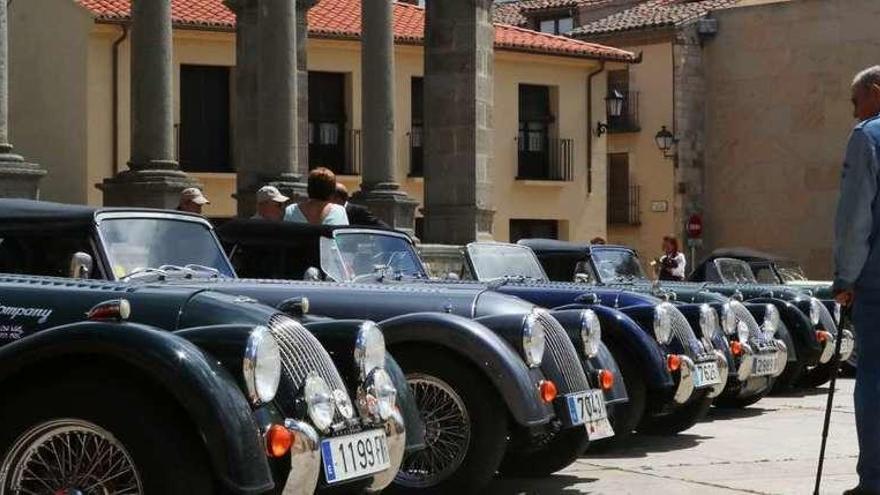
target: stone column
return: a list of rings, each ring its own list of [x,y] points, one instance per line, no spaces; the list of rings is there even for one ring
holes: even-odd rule
[[[255,191],[259,188],[262,178],[258,165],[258,137],[257,128],[258,122],[257,99],[258,38],[257,21],[257,0],[226,0],[226,4],[236,15],[236,65],[234,71],[234,89],[233,157],[237,178],[236,196],[239,216],[250,217],[255,213]]]
[[[410,233],[414,233],[414,213],[417,203],[406,194],[395,181],[395,149],[394,120],[395,78],[393,24],[393,0],[362,0],[362,47],[361,51],[363,164],[361,189],[352,198],[353,202],[367,206],[380,218],[393,227]]]
[[[492,165],[493,56],[494,28],[491,19],[492,0],[426,1],[425,75],[424,79],[425,123],[425,241],[432,243],[464,244],[472,241],[491,238],[492,215],[489,177]]]
[[[0,197],[38,199],[38,189],[39,181],[47,173],[38,165],[25,162],[22,156],[12,153],[13,146],[9,143],[8,122],[8,65],[9,61],[8,50],[8,17],[7,2],[0,0]]]
[[[136,0],[132,2],[131,59],[131,155],[129,163],[129,170],[121,172],[114,178],[106,179],[100,187],[104,193],[104,204],[111,206],[139,206],[159,208],[173,208],[177,206],[180,190],[198,185],[178,168],[174,152],[173,123],[173,81],[171,0]]]
[[[297,83],[298,78],[297,55],[296,0],[259,0],[257,24],[259,53],[257,86],[258,132],[258,154],[257,163],[262,178],[257,187],[267,184],[275,185],[285,194],[292,197],[305,197],[305,185],[302,179],[304,171],[300,169],[297,157],[298,126]]]

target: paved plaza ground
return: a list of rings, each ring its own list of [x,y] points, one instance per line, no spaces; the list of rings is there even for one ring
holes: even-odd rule
[[[655,495],[678,494],[812,494],[827,390],[823,387],[787,396],[766,398],[748,409],[732,411],[713,410],[707,420],[677,437],[636,436],[628,448],[614,453],[584,457],[564,471],[550,478],[538,480],[501,480],[494,483],[488,494],[646,494]],[[838,383],[821,493],[838,494],[856,484],[855,467],[858,453],[852,400],[854,384],[853,379],[842,379]]]

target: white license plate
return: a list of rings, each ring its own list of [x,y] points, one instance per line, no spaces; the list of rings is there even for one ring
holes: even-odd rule
[[[694,386],[697,388],[701,388],[707,386],[720,383],[721,380],[717,362],[707,362],[705,363],[700,363],[695,366]]]
[[[603,392],[599,390],[591,390],[586,392],[572,395],[566,397],[572,424],[576,425],[585,424],[590,440],[596,440],[609,437],[614,435],[614,431],[607,418],[607,411]]]
[[[773,374],[776,370],[778,358],[776,354],[771,355],[760,355],[756,356],[754,364],[754,370],[753,374],[757,376],[761,376]]]
[[[390,468],[390,461],[385,430],[377,429],[356,434],[322,440],[321,447],[326,483],[331,484],[376,473]]]

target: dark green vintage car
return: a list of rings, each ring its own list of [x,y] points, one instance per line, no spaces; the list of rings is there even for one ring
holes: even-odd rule
[[[380,490],[392,482],[404,455],[406,435],[402,410],[414,423],[412,441],[421,442],[419,420],[400,369],[386,352],[381,328],[369,321],[299,320],[253,299],[199,288],[67,278],[63,275],[85,276],[93,268],[82,249],[101,249],[82,237],[67,234],[94,220],[93,210],[4,199],[0,219],[0,380],[4,392],[0,436],[0,493],[154,493],[171,494],[214,493],[312,493],[316,487]]]

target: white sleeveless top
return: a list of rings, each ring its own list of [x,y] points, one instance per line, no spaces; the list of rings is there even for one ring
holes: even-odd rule
[[[349,225],[348,218],[344,207],[336,204],[331,204],[330,209],[322,221],[322,225]],[[309,223],[309,221],[300,209],[298,204],[292,204],[285,209],[284,221],[288,222],[303,223]]]

